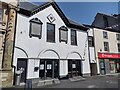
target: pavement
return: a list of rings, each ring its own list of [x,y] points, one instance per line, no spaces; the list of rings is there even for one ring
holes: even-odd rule
[[[84,78],[78,79],[79,80],[66,79],[60,80],[60,83],[56,84],[49,85],[39,86],[36,87],[35,85],[32,85],[32,87],[37,88],[118,88],[118,86],[120,90],[120,84],[119,86],[120,82],[120,74],[109,74],[107,75],[102,75],[92,76]],[[13,87],[16,88],[18,87]]]
[[[52,85],[51,85],[40,87],[38,88],[118,88],[119,84],[118,86],[118,81],[120,78],[120,74],[118,78],[118,74],[111,74],[109,75],[104,75],[94,76],[88,77],[83,80],[74,81],[66,80],[61,80],[61,83],[60,84]]]

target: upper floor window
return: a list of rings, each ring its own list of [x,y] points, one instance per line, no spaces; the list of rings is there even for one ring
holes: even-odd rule
[[[71,30],[71,45],[77,45],[77,39],[76,30]]]
[[[34,19],[30,20],[30,33],[29,34],[31,38],[32,36],[41,38],[42,30],[42,25],[43,23],[37,18],[32,18]]]
[[[118,43],[118,52],[120,52],[120,43]]]
[[[108,36],[107,32],[103,31],[103,38],[109,39],[108,38]]]
[[[67,43],[68,39],[68,30],[65,26],[61,26],[59,29],[59,41],[61,42],[62,41]]]
[[[55,42],[55,24],[47,23],[47,42]]]
[[[89,47],[94,47],[94,41],[92,36],[88,36],[88,43]]]
[[[3,14],[1,7],[0,9],[0,22],[2,22],[2,12]]]
[[[104,51],[109,51],[109,43],[108,42],[104,42]]]
[[[119,40],[120,40],[120,34],[116,34],[116,39]]]

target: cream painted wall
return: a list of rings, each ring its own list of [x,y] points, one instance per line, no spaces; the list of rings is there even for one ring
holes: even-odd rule
[[[106,42],[104,41],[109,42],[109,53],[118,53],[118,50],[117,45],[118,41],[116,39],[116,34],[118,33],[114,32],[108,31],[95,28],[94,29],[94,33],[95,41],[96,53],[96,55],[98,51],[99,52],[101,48],[103,53],[104,51],[105,53],[104,49],[104,45],[103,42]],[[106,31],[108,34],[108,39],[104,39],[103,36],[103,31]]]
[[[118,41],[116,40],[116,36],[117,32],[113,32],[101,29],[95,28],[93,28],[94,34],[94,38],[95,42],[94,40],[95,44],[96,55],[97,63],[97,67],[98,73],[100,73],[99,64],[98,55],[98,51],[99,53],[101,48],[102,51],[100,52],[107,52],[105,51],[104,50],[104,43],[105,41],[109,43],[109,52],[107,53],[118,53],[118,49],[117,45]],[[108,39],[104,39],[103,36],[103,31],[106,31],[108,34]]]

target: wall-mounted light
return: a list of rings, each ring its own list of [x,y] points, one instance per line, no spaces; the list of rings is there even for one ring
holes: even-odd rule
[[[103,49],[100,49],[100,53],[102,50]]]
[[[34,67],[34,72],[38,71],[39,67]]]

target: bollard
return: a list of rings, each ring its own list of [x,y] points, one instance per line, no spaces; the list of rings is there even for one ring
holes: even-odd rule
[[[15,84],[16,86],[20,85],[21,75],[20,74],[16,74],[16,79]]]
[[[22,72],[23,74],[24,68],[21,67],[21,69],[20,67],[18,71],[16,68],[15,73],[16,73],[15,77],[16,75],[15,80],[15,85],[18,85],[16,86],[20,85],[21,76]]]
[[[32,90],[32,81],[33,80],[30,79],[26,80],[26,81],[25,85],[24,90]]]

